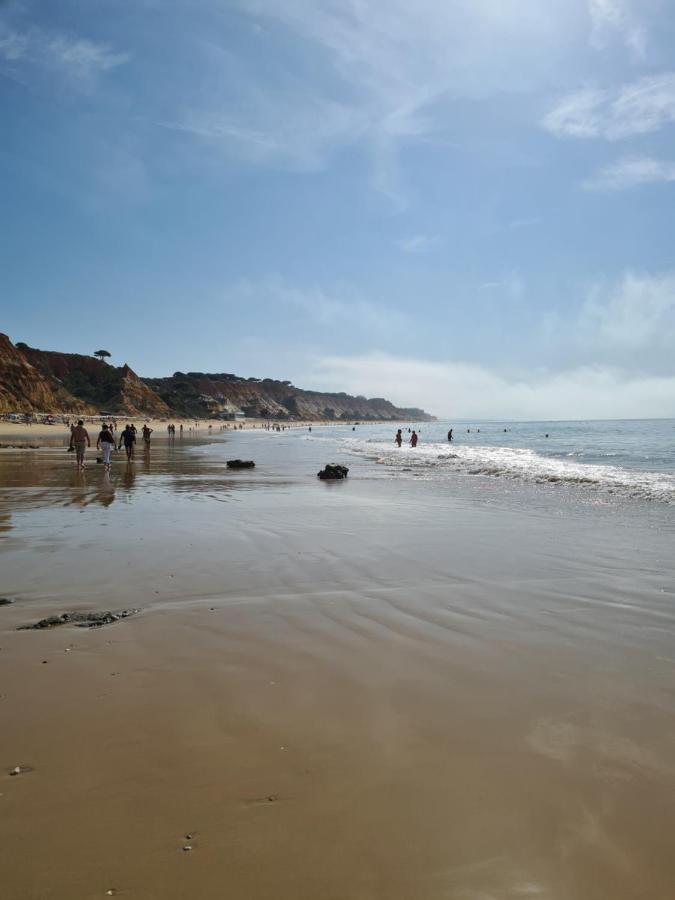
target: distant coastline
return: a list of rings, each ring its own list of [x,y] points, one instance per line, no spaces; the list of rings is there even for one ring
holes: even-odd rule
[[[0,415],[27,415],[137,416],[158,419],[206,419],[226,421],[343,422],[360,421],[435,421],[435,417],[418,408],[401,408],[383,398],[369,398],[347,394],[303,390],[286,381],[264,378],[245,378],[229,373],[174,372],[171,376],[159,378],[141,378],[126,364],[116,367],[104,361],[107,351],[97,351],[99,356],[40,350],[23,343],[14,344],[7,335],[0,334]]]

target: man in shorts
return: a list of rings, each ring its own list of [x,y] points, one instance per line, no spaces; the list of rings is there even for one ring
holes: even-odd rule
[[[134,447],[136,440],[135,430],[128,423],[121,434],[118,449],[121,449],[123,443],[125,448],[125,449],[128,462],[133,461],[134,455]]]
[[[79,469],[84,469],[84,458],[86,446],[90,446],[90,438],[87,431],[84,427],[84,423],[81,418],[72,430],[71,435],[71,445],[74,446],[76,454],[76,464]]]

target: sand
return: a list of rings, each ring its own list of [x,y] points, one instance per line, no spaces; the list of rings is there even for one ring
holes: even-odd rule
[[[671,840],[675,817],[675,773],[672,522],[653,511],[548,504],[522,493],[507,502],[463,487],[362,479],[355,464],[347,484],[317,483],[304,456],[294,464],[299,436],[231,435],[224,454],[217,442],[153,447],[153,460],[130,476],[118,464],[108,484],[98,469],[78,476],[61,450],[7,453],[0,459],[1,593],[17,601],[0,609],[0,861],[3,895],[13,900],[104,897],[175,898],[475,900],[535,897],[551,900],[667,900],[675,880]],[[17,627],[59,610],[140,606],[139,615],[94,631],[65,626],[49,631],[17,631]],[[262,460],[254,473],[227,474],[221,460],[228,454]],[[8,775],[16,764],[31,771]]]

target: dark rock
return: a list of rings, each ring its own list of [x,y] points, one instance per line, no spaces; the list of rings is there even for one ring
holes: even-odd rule
[[[0,598],[0,606],[4,606],[13,604],[15,602],[14,599],[8,598]]]
[[[255,467],[255,461],[249,460],[233,459],[235,460],[228,460],[226,464],[228,468],[233,469],[247,469]]]
[[[66,624],[75,624],[79,627],[92,628],[110,624],[139,612],[139,609],[126,609],[114,612],[75,612],[47,617],[31,625],[21,626],[19,630],[27,630],[51,628]]]
[[[323,480],[340,480],[347,477],[349,469],[343,465],[335,464],[327,464],[324,469],[317,473],[319,478]]]

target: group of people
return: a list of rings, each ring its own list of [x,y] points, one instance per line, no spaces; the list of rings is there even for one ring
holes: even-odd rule
[[[115,422],[108,423],[104,422],[98,435],[95,448],[101,452],[104,471],[110,471],[111,454],[115,447],[119,450],[124,446],[128,463],[132,462],[134,457],[137,429],[133,423],[128,423],[120,434],[119,439],[115,439]],[[82,419],[79,419],[76,425],[70,425],[70,440],[69,451],[75,452],[77,469],[85,469],[85,454],[87,447],[91,447],[91,439]],[[153,430],[147,423],[142,426],[142,436],[145,449],[149,454]]]
[[[412,434],[408,442],[412,448],[416,448],[418,441],[418,436],[417,432],[413,429],[408,428],[408,432]],[[399,449],[402,445],[403,440],[402,429],[399,428],[395,436],[394,440]]]

